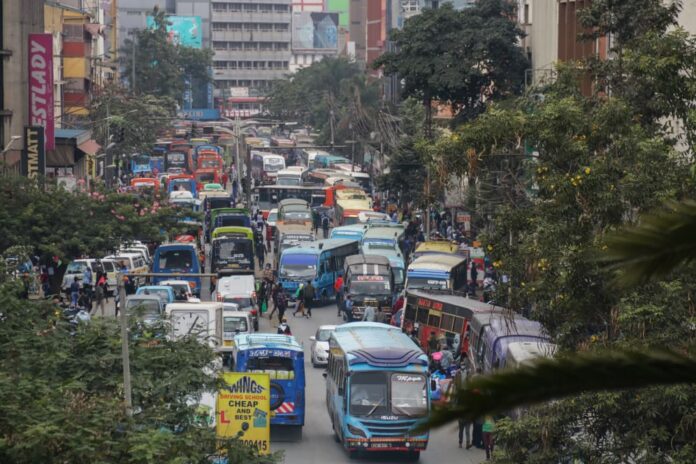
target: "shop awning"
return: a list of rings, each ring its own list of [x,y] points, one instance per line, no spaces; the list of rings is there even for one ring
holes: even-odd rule
[[[102,147],[94,140],[90,139],[85,142],[79,144],[77,148],[81,151],[89,155],[96,155]]]

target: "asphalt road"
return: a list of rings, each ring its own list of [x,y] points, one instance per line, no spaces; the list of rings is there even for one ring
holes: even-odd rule
[[[343,451],[342,446],[334,441],[330,421],[326,411],[325,400],[325,381],[322,375],[323,369],[312,367],[310,359],[311,344],[309,337],[313,335],[319,325],[341,323],[342,321],[336,314],[336,305],[313,309],[313,319],[293,318],[291,309],[285,313],[293,334],[305,349],[306,391],[306,417],[301,440],[292,442],[286,441],[288,437],[276,430],[272,430],[272,451],[283,450],[286,464],[333,464],[353,462],[386,463],[404,462],[399,454],[391,453],[372,455],[354,460],[350,460],[347,453]],[[440,464],[456,463],[471,464],[483,462],[485,457],[482,451],[474,448],[467,450],[458,448],[457,437],[457,429],[455,424],[432,432],[427,450],[421,453],[420,462]],[[260,332],[275,332],[278,319],[274,316],[272,324],[265,316],[260,323]]]

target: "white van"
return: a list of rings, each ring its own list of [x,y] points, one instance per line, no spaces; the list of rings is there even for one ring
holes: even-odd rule
[[[105,257],[118,263],[124,263],[130,274],[144,274],[148,272],[148,266],[141,253],[135,253],[119,252],[115,254]],[[146,279],[137,277],[133,279],[139,285],[144,283]]]
[[[249,312],[253,323],[254,330],[258,330],[258,315],[256,297],[256,284],[254,275],[249,274],[247,275],[232,275],[221,277],[217,280],[216,288],[212,296],[214,300],[227,303],[234,303],[238,305],[240,311]]]
[[[217,348],[222,346],[223,313],[223,307],[222,303],[212,302],[200,302],[196,303],[186,302],[177,302],[166,305],[166,314],[171,323],[171,335],[173,339],[176,339],[195,334],[199,342],[206,343],[213,348]]]
[[[96,284],[96,275],[100,265],[107,276],[107,284],[109,288],[109,292],[114,292],[117,284],[116,278],[117,266],[117,262],[110,259],[95,259],[90,258],[86,259],[77,259],[70,263],[67,268],[63,278],[62,287],[63,291],[67,293],[76,276],[81,284],[83,273],[88,264],[93,272],[93,285]]]
[[[122,244],[121,247],[120,252],[138,252],[142,254],[148,264],[152,263],[151,262],[151,257],[148,246],[137,241],[135,242],[131,242]]]
[[[236,311],[223,309],[223,328],[222,345],[221,350],[224,351],[233,349],[234,345],[233,338],[238,334],[249,334],[253,333],[251,317],[249,313],[244,311]]]

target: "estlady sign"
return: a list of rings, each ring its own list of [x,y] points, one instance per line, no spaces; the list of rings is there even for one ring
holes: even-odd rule
[[[28,123],[32,126],[41,126],[45,129],[44,133],[45,147],[49,151],[55,149],[54,122],[53,66],[53,42],[52,35],[48,33],[31,33],[28,38],[28,62],[29,90],[28,94],[29,119]]]
[[[39,175],[45,175],[46,168],[45,157],[45,145],[44,128],[40,126],[26,126],[24,129],[24,147],[21,160],[21,170],[22,174],[29,178],[35,178]]]

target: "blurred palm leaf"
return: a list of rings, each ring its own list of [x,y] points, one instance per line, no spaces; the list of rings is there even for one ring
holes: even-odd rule
[[[668,351],[650,352],[615,351],[602,353],[585,353],[561,358],[540,360],[532,365],[488,375],[472,377],[464,387],[455,392],[452,405],[434,410],[426,426],[431,428],[438,427],[459,419],[471,420],[491,414],[508,412],[517,407],[588,392],[637,388],[659,385],[696,382],[696,360],[683,355]]]
[[[642,216],[640,223],[636,226],[624,229],[609,235],[606,241],[607,250],[599,260],[609,263],[611,268],[621,271],[617,276],[617,283],[625,285],[635,285],[656,277],[663,277],[678,266],[687,263],[696,258],[696,201],[689,200],[682,202],[668,202],[663,210]]]

